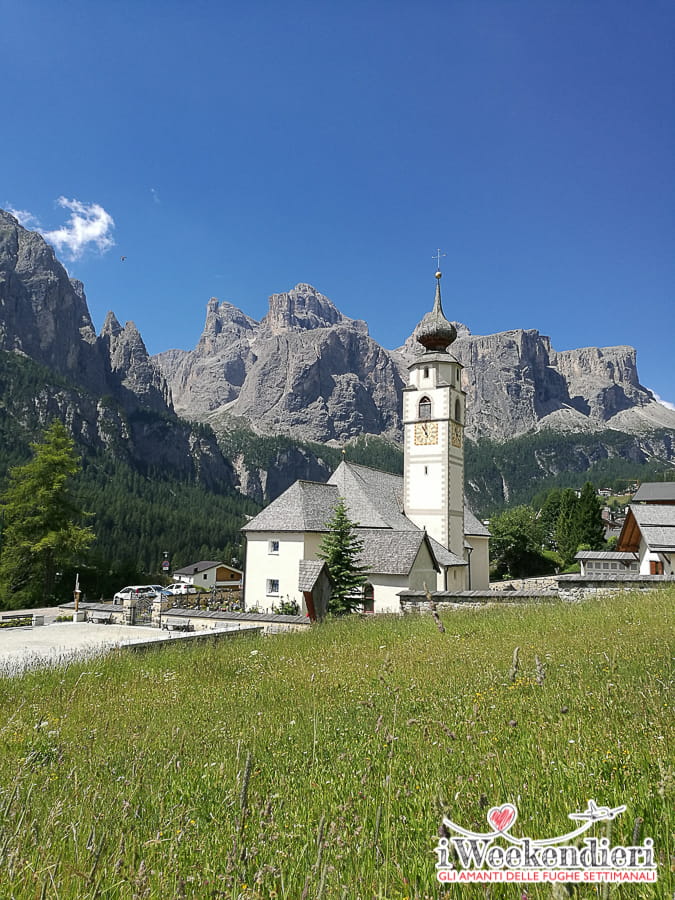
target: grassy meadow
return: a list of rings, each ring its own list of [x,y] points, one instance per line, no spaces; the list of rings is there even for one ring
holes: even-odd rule
[[[142,653],[118,652],[107,657],[0,681],[0,899],[81,900],[92,898],[287,898],[291,900],[417,900],[440,897],[567,897],[549,887],[439,885],[435,880],[435,845],[443,813],[470,829],[486,830],[486,808],[512,801],[520,810],[513,834],[539,838],[570,831],[569,813],[585,808],[589,797],[604,805],[629,807],[612,825],[614,844],[654,838],[660,881],[655,885],[579,886],[572,897],[672,898],[674,889],[675,778],[672,656],[675,590],[647,595],[626,595],[583,603],[464,610],[443,615],[447,633],[441,635],[430,617],[347,619],[316,627],[310,633],[241,638],[212,644],[172,645]],[[518,672],[509,677],[514,647],[520,647]],[[604,823],[590,833],[603,837]]]

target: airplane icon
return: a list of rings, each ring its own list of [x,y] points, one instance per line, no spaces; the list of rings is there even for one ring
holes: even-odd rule
[[[594,800],[589,800],[587,809],[582,812],[568,814],[568,818],[580,821],[599,821],[612,820],[627,809],[625,805],[614,808],[610,808],[606,806],[597,806]]]

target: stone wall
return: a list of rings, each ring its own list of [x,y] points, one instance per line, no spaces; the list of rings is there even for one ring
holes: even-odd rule
[[[675,585],[675,576],[655,576],[635,574],[623,574],[599,578],[577,575],[559,576],[557,584],[560,599],[569,602],[579,602],[588,597],[607,595],[630,591],[648,592],[661,588]]]
[[[437,611],[452,610],[490,604],[532,603],[549,602],[557,600],[557,593],[548,591],[513,591],[505,592],[483,591],[463,591],[459,592],[433,592],[432,597]],[[431,603],[424,592],[416,591],[404,591],[399,594],[401,613],[406,614],[431,614]]]
[[[490,582],[490,590],[499,592],[523,591],[531,591],[555,593],[557,590],[557,582],[559,576],[555,575],[518,579],[514,579],[503,581]]]

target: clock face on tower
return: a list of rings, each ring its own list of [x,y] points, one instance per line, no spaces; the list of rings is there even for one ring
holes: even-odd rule
[[[462,427],[460,424],[452,422],[452,426],[451,437],[452,446],[460,448],[462,445],[462,440],[463,436],[462,431]]]
[[[438,424],[435,422],[419,422],[415,424],[414,437],[414,441],[415,445],[435,445],[438,441]]]

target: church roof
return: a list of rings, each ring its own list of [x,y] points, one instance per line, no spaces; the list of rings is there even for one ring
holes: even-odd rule
[[[418,342],[422,344],[427,352],[445,352],[450,344],[456,339],[457,333],[455,326],[445,317],[442,307],[440,286],[441,272],[437,271],[435,276],[437,280],[434,305],[432,311],[426,314],[418,325],[415,331],[415,336]]]
[[[398,475],[344,461],[338,467],[327,483],[336,486],[340,496],[344,498],[350,517],[363,528],[387,528],[402,531],[414,531],[419,530],[403,513],[403,477]]]
[[[329,484],[298,480],[243,527],[243,531],[303,532],[308,531],[321,532],[325,530],[325,525],[332,517],[339,498],[339,493],[336,486]]]
[[[442,566],[456,566],[467,565],[466,561],[456,555],[442,545],[432,537],[428,536],[433,551],[438,563]]]
[[[471,511],[465,504],[464,511],[464,529],[465,535],[490,537],[490,533],[488,529]]]
[[[420,530],[393,531],[389,529],[366,529],[358,530],[358,536],[363,542],[363,549],[359,556],[359,564],[364,566],[371,572],[379,574],[398,575],[407,576],[411,570],[423,543],[430,540],[425,532]],[[431,551],[432,559],[436,565],[435,553]]]

